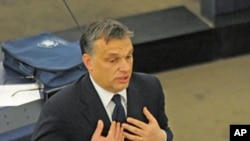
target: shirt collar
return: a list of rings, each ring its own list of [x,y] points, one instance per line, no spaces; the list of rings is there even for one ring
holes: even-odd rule
[[[108,91],[104,89],[99,85],[95,82],[91,76],[90,74],[90,78],[100,98],[104,106],[107,107],[108,105],[115,93],[111,92]],[[126,89],[121,90],[123,91],[117,92],[117,94],[120,94],[125,104],[127,103],[127,93]]]

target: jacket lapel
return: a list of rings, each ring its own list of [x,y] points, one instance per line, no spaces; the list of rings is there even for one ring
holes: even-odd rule
[[[80,99],[83,104],[83,112],[82,112],[85,118],[90,124],[93,128],[95,130],[97,125],[97,121],[101,119],[104,123],[104,129],[102,134],[105,135],[107,135],[111,123],[109,119],[105,109],[98,94],[95,89],[89,77],[89,75],[86,75],[82,80],[80,85],[82,86],[81,90],[84,90],[80,92]]]
[[[143,108],[145,105],[145,98],[143,96],[142,91],[142,87],[132,78],[130,82],[130,84],[127,90],[127,105],[128,117],[132,117],[145,122],[147,121],[143,113]]]
[[[102,135],[106,136],[110,127],[111,123],[109,119],[105,109],[98,94],[93,85],[90,79],[89,74],[86,74],[81,80],[78,91],[80,96],[80,100],[83,106],[82,107],[82,112],[85,118],[89,123],[93,129],[94,130],[95,130],[97,125],[97,121],[101,119],[104,123],[104,129]],[[139,84],[132,78],[129,86],[127,89],[127,115],[128,117],[132,117],[142,121],[147,122],[147,120],[143,114],[143,107],[146,106],[145,103],[145,98],[142,93],[143,87]]]

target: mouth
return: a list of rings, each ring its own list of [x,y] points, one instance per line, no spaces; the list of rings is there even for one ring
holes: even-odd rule
[[[122,77],[118,77],[117,79],[119,83],[128,83],[129,82],[129,78],[131,77],[127,76],[124,76]]]

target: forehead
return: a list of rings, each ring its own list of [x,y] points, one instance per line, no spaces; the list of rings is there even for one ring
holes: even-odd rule
[[[101,53],[103,55],[114,55],[125,54],[129,53],[133,51],[133,46],[130,38],[129,37],[125,37],[121,39],[112,39],[108,41],[107,42],[104,38],[98,39],[95,43],[95,49],[94,49],[96,53]]]

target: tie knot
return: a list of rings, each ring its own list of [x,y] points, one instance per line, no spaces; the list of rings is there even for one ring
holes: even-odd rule
[[[112,99],[112,100],[116,105],[120,105],[121,103],[121,98],[119,94],[115,94]]]

